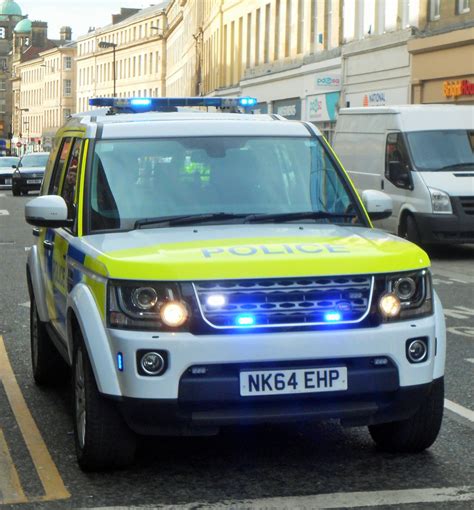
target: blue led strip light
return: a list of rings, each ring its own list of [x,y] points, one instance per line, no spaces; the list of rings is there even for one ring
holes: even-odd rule
[[[123,98],[106,97],[102,98],[93,98],[89,100],[89,105],[99,107],[110,107],[120,111],[120,110],[136,112],[155,111],[159,111],[181,107],[194,107],[198,106],[205,107],[228,108],[242,108],[248,111],[257,104],[257,99],[250,97],[174,97],[168,98],[164,97],[156,98]]]

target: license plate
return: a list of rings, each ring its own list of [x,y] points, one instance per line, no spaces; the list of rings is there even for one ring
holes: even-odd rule
[[[245,397],[250,396],[326,392],[329,391],[340,391],[347,390],[348,386],[347,381],[347,367],[325,367],[323,368],[313,368],[276,370],[244,371],[240,372],[240,395]]]
[[[5,185],[11,185],[12,183],[12,179],[8,178],[6,179],[5,180]]]
[[[41,179],[28,179],[27,182],[27,184],[41,184]]]

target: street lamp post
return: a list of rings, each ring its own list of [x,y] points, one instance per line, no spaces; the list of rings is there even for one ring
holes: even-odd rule
[[[23,112],[29,112],[29,108],[21,108],[17,106],[16,108],[19,112],[20,113],[19,120],[19,141],[21,137],[22,138],[23,138],[22,133],[23,129]],[[26,122],[24,123],[25,125],[26,123]]]
[[[117,44],[112,42],[103,41],[99,41],[98,46],[103,49],[112,48],[113,52],[113,70],[112,68],[113,74],[113,97],[116,97],[116,52]]]

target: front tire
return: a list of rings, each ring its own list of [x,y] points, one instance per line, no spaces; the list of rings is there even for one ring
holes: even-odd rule
[[[73,366],[73,381],[74,403],[73,409],[74,419],[74,432],[76,453],[79,466],[84,471],[96,471],[105,469],[126,467],[134,461],[136,446],[136,437],[128,428],[113,402],[101,396],[98,390],[89,358],[82,339],[78,334],[75,343]]]
[[[404,238],[413,243],[421,246],[421,237],[415,220],[412,215],[408,215],[405,219],[401,234]]]
[[[415,414],[408,419],[396,422],[369,426],[369,431],[374,441],[381,450],[393,453],[418,453],[430,447],[435,441],[439,433],[442,421],[444,402],[444,377],[433,381],[430,393]]]
[[[52,385],[56,385],[64,381],[65,377],[68,372],[68,368],[65,362],[53,344],[49,336],[46,328],[46,324],[41,321],[38,313],[36,303],[33,296],[30,301],[30,341],[32,365],[33,376],[36,384],[40,386]]]

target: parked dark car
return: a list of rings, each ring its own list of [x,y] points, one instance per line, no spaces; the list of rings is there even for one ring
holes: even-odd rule
[[[5,188],[9,189],[12,185],[12,180],[13,166],[17,166],[20,159],[19,157],[0,157],[0,188]]]
[[[14,196],[23,195],[28,193],[28,191],[36,190],[40,189],[46,165],[50,154],[46,152],[37,152],[35,153],[25,154],[21,159],[12,174],[12,192]]]

